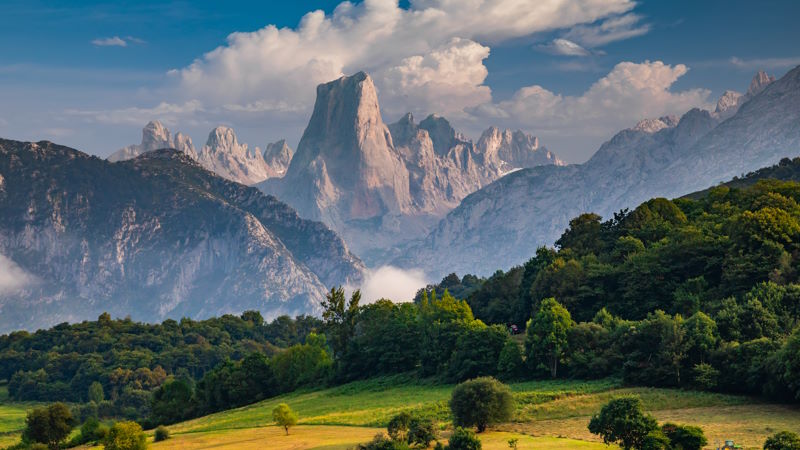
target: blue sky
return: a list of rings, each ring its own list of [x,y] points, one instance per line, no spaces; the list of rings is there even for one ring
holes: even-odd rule
[[[46,2],[5,0],[0,21],[0,137],[28,140],[48,139],[103,156],[139,140],[141,127],[151,118],[164,120],[171,129],[189,133],[199,147],[215,124],[233,125],[242,141],[258,146],[285,137],[296,146],[312,105],[315,84],[362,69],[374,76],[387,123],[409,109],[420,119],[430,111],[442,114],[473,138],[491,124],[521,129],[540,136],[543,143],[569,162],[582,162],[616,131],[645,116],[681,112],[692,106],[711,106],[725,89],[744,91],[757,68],[779,76],[800,62],[800,29],[793,23],[800,14],[800,1],[658,1],[556,0],[563,12],[552,15],[536,12],[536,0],[519,12],[513,1],[495,17],[485,13],[493,6],[503,8],[503,2],[456,2],[452,0],[420,0],[400,3],[401,15],[387,0],[378,0],[334,13],[339,1],[246,2],[234,1],[153,2]],[[301,18],[310,11],[323,10],[327,17],[307,26],[305,34],[299,32]],[[269,24],[295,32],[266,37],[256,32]],[[235,45],[226,39],[233,32],[245,32]],[[419,17],[439,11],[445,13],[423,22]],[[221,46],[225,56],[203,56]],[[508,22],[533,11],[522,20]],[[381,31],[395,27],[387,36]]]

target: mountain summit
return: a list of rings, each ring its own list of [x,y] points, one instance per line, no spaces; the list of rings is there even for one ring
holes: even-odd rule
[[[376,89],[370,76],[360,72],[319,86],[312,116],[284,177],[268,180],[258,186],[295,207],[302,216],[323,221],[343,236],[355,251],[369,262],[379,264],[388,261],[400,245],[428,232],[433,225],[467,195],[516,168],[561,163],[554,155],[539,145],[538,139],[520,132],[513,133],[494,129],[497,139],[484,138],[476,145],[455,130],[445,118],[432,114],[417,124],[411,114],[406,114],[397,122],[387,125],[381,115]]]

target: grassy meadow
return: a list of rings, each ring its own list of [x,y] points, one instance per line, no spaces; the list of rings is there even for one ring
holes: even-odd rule
[[[23,429],[27,410],[31,408],[34,404],[30,403],[13,403],[8,401],[8,391],[6,386],[0,384],[0,449],[14,444],[18,442]]]
[[[298,391],[251,405],[168,426],[172,438],[151,446],[154,450],[163,449],[346,449],[370,440],[375,434],[383,432],[389,419],[402,410],[434,418],[440,423],[445,441],[450,427],[447,403],[453,386],[429,383],[401,375],[361,381],[326,389]],[[758,398],[669,389],[623,387],[616,379],[593,381],[536,381],[510,384],[518,406],[514,419],[481,435],[485,450],[508,449],[508,439],[518,438],[518,449],[595,449],[608,448],[586,429],[589,418],[606,402],[617,395],[632,394],[640,396],[646,410],[663,422],[668,421],[702,426],[709,440],[709,448],[719,440],[733,439],[749,448],[759,448],[768,435],[781,430],[800,431],[800,407],[767,403]],[[0,389],[0,447],[17,443],[28,405],[8,403],[6,391]],[[292,428],[289,437],[272,422],[271,411],[277,404],[286,402],[300,415],[299,425]]]

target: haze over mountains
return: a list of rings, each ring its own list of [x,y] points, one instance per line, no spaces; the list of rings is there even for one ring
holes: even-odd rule
[[[27,143],[0,139],[0,254],[14,262],[31,280],[10,290],[0,290],[0,332],[92,318],[105,310],[120,318],[129,315],[138,320],[155,321],[170,317],[207,317],[257,308],[266,315],[314,313],[330,285],[359,285],[365,268],[336,234],[320,223],[302,219],[289,206],[253,188],[225,180],[200,166],[185,152],[165,149],[147,152],[131,160],[112,163],[49,142]]]
[[[435,230],[423,240],[411,246],[398,261],[402,266],[423,268],[433,278],[450,272],[486,274],[524,262],[534,254],[538,246],[551,245],[567,226],[569,220],[584,212],[595,212],[608,219],[613,212],[636,205],[652,197],[674,197],[707,187],[741,174],[776,163],[780,158],[800,155],[800,66],[776,81],[762,72],[757,73],[745,95],[728,92],[720,99],[715,112],[693,109],[679,118],[667,117],[642,121],[634,127],[620,132],[603,145],[587,163],[563,167],[545,166],[517,171],[468,196],[438,224]]]

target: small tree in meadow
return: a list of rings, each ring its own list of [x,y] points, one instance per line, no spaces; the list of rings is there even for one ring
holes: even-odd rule
[[[273,409],[273,419],[277,424],[285,429],[286,435],[290,434],[289,433],[289,428],[297,424],[298,420],[298,415],[285,403],[281,403]]]
[[[450,406],[455,425],[462,427],[476,427],[479,433],[484,431],[488,425],[504,422],[511,418],[514,410],[514,401],[511,392],[507,386],[492,377],[481,377],[461,383],[453,390],[450,402]]]
[[[659,429],[656,420],[651,416],[643,413],[640,398],[633,396],[624,396],[612,400],[601,408],[600,413],[593,416],[588,426],[589,431],[602,437],[606,444],[616,443],[626,450],[642,448],[646,437],[653,431]]]
[[[131,421],[116,422],[109,430],[103,442],[105,450],[145,450],[147,447],[146,436],[141,427],[138,423]]]
[[[155,429],[154,436],[154,441],[157,442],[163,441],[168,439],[169,437],[169,432],[168,430],[165,426],[161,425]]]
[[[47,445],[50,449],[55,449],[59,448],[61,443],[67,438],[75,425],[75,421],[69,408],[63,403],[57,403],[44,407],[35,408],[27,414],[26,421],[26,427],[22,436],[30,442],[41,443]]]

